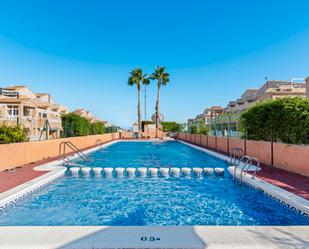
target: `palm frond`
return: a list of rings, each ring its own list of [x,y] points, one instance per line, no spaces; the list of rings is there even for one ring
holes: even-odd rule
[[[150,83],[150,79],[148,78],[143,78],[142,84],[143,83],[145,85],[149,85]]]
[[[162,83],[162,85],[166,85],[169,81],[169,75],[165,70],[167,69],[163,66],[157,66],[155,69],[154,73],[151,74],[150,77],[151,80],[157,80],[158,82],[159,87]]]

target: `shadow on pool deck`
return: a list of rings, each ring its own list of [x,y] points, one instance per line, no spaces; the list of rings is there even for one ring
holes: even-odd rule
[[[259,229],[252,229],[254,228],[248,229],[248,231],[252,237],[254,237],[256,241],[262,241],[270,243],[278,246],[278,248],[287,248],[304,249],[309,248],[308,231],[308,226],[306,229],[305,225],[303,231],[302,230],[303,235],[308,235],[305,237],[300,235],[296,233],[294,233],[287,231],[280,227],[273,227],[271,231],[269,231],[266,233],[262,231],[260,226]],[[297,233],[301,233],[300,229]]]
[[[106,227],[90,234],[75,240],[60,247],[57,249],[77,249],[94,248],[98,249],[109,248],[180,248],[189,248],[200,249],[207,248],[207,246],[199,236],[193,227],[182,227],[179,229],[176,227],[149,227],[145,226],[143,227]]]
[[[293,248],[302,249],[309,248],[309,227],[272,227],[266,226],[240,227],[200,226],[192,227],[188,226],[174,227],[98,227],[94,229],[90,227],[93,230],[87,234],[85,231],[81,232],[82,226],[75,230],[72,226],[71,236],[64,232],[65,241],[70,241],[69,237],[73,237],[72,241],[56,248],[61,249],[81,249],[94,248],[98,249],[115,248],[185,248],[191,249],[232,248],[244,248],[248,249],[267,248]],[[153,237],[155,241],[148,241]]]

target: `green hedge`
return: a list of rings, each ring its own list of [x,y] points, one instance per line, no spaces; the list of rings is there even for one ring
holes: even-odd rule
[[[164,133],[165,132],[180,132],[181,130],[181,125],[175,122],[161,122],[162,128]]]
[[[91,123],[85,118],[78,115],[74,113],[70,113],[62,116],[63,136],[64,137],[83,136],[90,135],[101,134],[105,133],[105,126],[100,122]]]
[[[103,122],[94,122],[96,123],[92,123],[90,124],[91,130],[91,134],[95,135],[97,134],[101,134],[105,133],[105,129],[106,131],[105,126],[101,123]]]
[[[196,124],[190,126],[190,133],[193,134],[197,134],[208,135],[209,131],[209,129],[205,124],[204,122],[200,122],[198,125],[194,125]]]
[[[240,120],[240,125],[243,132],[247,133],[247,138],[255,140],[264,140],[269,141],[272,139],[277,142],[296,144],[309,144],[309,99],[296,97],[289,97],[280,99],[263,102],[252,107],[242,114]]]
[[[0,144],[15,143],[19,142],[23,142],[28,141],[27,134],[27,133],[23,127],[19,126],[13,126],[4,125],[0,126]]]

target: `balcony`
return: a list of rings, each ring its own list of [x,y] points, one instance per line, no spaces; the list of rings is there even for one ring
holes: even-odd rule
[[[52,110],[57,112],[60,108],[60,105],[58,104],[53,104],[51,107]]]
[[[246,101],[250,103],[250,102],[254,102],[258,100],[256,99],[258,99],[256,94],[248,96],[245,98]]]
[[[18,117],[16,116],[9,116],[11,117],[5,116],[0,116],[0,124],[13,125],[17,125],[18,121]]]
[[[245,103],[245,100],[241,99],[239,99],[236,101],[238,105],[241,105]]]

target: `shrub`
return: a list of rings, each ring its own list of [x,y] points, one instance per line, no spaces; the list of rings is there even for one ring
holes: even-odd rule
[[[207,135],[209,132],[209,128],[203,123],[202,123],[199,128],[199,134]]]
[[[162,128],[164,132],[177,132],[181,131],[181,125],[175,122],[161,122]]]
[[[191,125],[190,130],[191,133],[194,134],[200,134],[207,135],[209,133],[209,129],[205,124],[203,121],[200,121],[197,125],[195,124]]]
[[[105,127],[102,122],[95,122],[90,124],[91,129],[91,133],[92,135],[101,134],[105,133]]]
[[[23,127],[19,126],[13,126],[3,125],[1,126],[0,127],[0,144],[12,143],[23,142],[27,141],[27,133],[25,129]]]
[[[62,116],[62,122],[64,137],[81,136],[90,135],[91,133],[91,126],[89,122],[86,118],[80,116],[74,113],[70,113]]]
[[[247,133],[247,138],[255,140],[264,140],[269,141],[273,139],[272,141],[296,144],[309,144],[309,100],[304,98],[294,97],[285,98],[264,102],[256,105],[250,108],[241,115],[240,122],[241,130]]]
[[[197,134],[197,126],[196,125],[192,125],[190,128],[191,135],[192,134]]]

